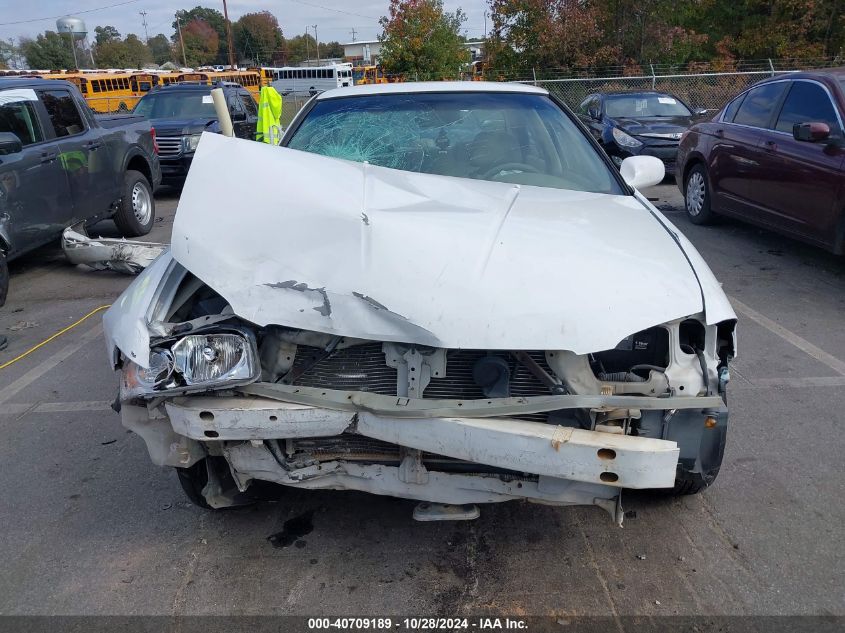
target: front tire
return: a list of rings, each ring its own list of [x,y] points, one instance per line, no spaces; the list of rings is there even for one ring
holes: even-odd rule
[[[118,210],[114,217],[115,224],[124,237],[138,237],[148,234],[152,228],[155,220],[155,203],[151,185],[142,173],[128,169],[124,176],[123,196]]]
[[[716,216],[711,207],[711,199],[708,176],[705,167],[701,164],[696,164],[690,171],[687,176],[684,190],[685,208],[687,216],[692,223],[699,225],[711,224]]]

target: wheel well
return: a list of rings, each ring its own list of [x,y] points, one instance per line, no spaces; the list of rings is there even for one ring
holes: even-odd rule
[[[684,167],[683,177],[682,182],[685,188],[687,179],[691,170],[697,165],[705,165],[704,161],[699,157],[694,157],[687,161],[686,165]]]
[[[146,160],[141,155],[134,155],[129,161],[126,168],[128,170],[133,170],[142,173],[150,184],[152,186],[153,181],[150,167]]]

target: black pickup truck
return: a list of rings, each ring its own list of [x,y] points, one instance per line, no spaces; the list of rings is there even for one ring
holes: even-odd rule
[[[131,237],[147,234],[155,221],[154,190],[160,183],[161,175],[154,132],[148,120],[130,115],[96,116],[87,105],[75,86],[65,81],[10,77],[0,79],[0,306],[8,279],[5,262],[59,237],[64,228],[82,221],[92,223],[111,216],[124,236]]]
[[[164,184],[180,187],[184,182],[191,164],[196,147],[203,132],[221,133],[211,96],[211,89],[220,87],[225,95],[235,137],[254,140],[258,115],[257,105],[252,95],[243,87],[236,83],[222,82],[212,85],[190,82],[181,82],[155,88],[140,99],[132,112],[148,119],[156,130],[160,151],[160,160]]]

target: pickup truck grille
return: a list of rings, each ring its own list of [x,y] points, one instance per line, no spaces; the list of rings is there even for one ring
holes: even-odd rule
[[[159,149],[159,156],[162,158],[169,158],[178,157],[182,152],[182,136],[168,137],[157,136],[157,142]]]

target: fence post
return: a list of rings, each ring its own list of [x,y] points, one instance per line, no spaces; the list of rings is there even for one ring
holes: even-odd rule
[[[533,82],[534,86],[538,85],[537,84],[536,69],[533,67],[532,66]]]
[[[775,75],[775,71],[771,58],[768,58],[769,65],[771,73],[771,77]]]
[[[653,65],[654,64],[650,64],[651,73],[652,77],[652,90],[656,90],[656,78],[655,71]]]

